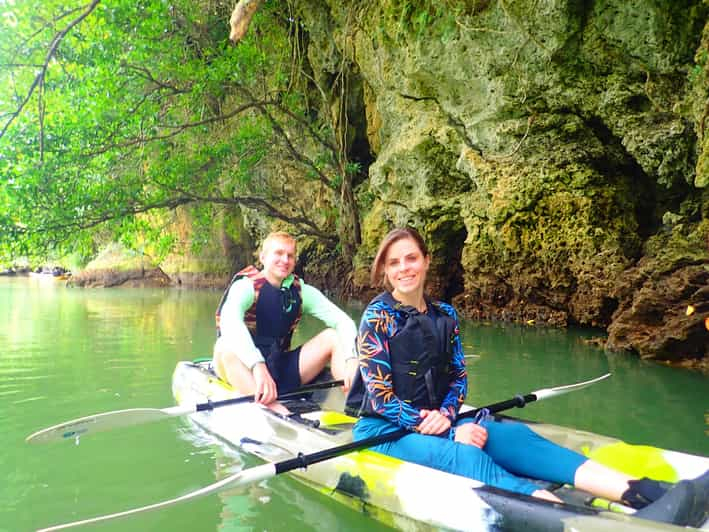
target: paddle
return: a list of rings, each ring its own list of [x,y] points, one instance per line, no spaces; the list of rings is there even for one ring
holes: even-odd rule
[[[186,415],[230,405],[252,402],[255,395],[250,395],[213,402],[211,401],[194,405],[176,406],[163,409],[145,408],[130,409],[106,412],[72,420],[35,432],[26,438],[27,443],[44,443],[75,438],[91,433],[100,432],[147,423],[173,417]],[[308,392],[340,386],[345,383],[341,380],[337,380],[305,385],[296,390],[281,395],[277,399],[286,399],[296,397]]]
[[[161,508],[183,502],[227,488],[233,488],[258,482],[295,469],[301,468],[358,450],[393,441],[411,432],[405,429],[399,430],[316,452],[275,463],[268,463],[241,471],[210,485],[179,497],[145,506],[116,513],[58,525],[43,529],[37,532],[47,532],[114,519]],[[459,419],[474,416],[484,408],[492,414],[514,407],[521,407],[530,402],[542,400],[585,388],[610,376],[609,373],[594,379],[569,385],[543,389],[484,407],[467,411],[459,415]]]

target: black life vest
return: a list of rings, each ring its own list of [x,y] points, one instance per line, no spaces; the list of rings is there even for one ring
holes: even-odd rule
[[[293,281],[288,286],[274,287],[267,281],[263,273],[253,266],[249,266],[236,273],[223,295],[215,313],[217,332],[217,336],[221,336],[221,312],[231,286],[240,279],[247,277],[253,281],[254,299],[252,304],[244,315],[244,322],[250,332],[255,345],[262,353],[265,358],[274,353],[289,351],[293,333],[302,316],[302,288],[300,280],[297,276],[293,275]]]
[[[450,366],[455,338],[456,322],[435,302],[428,302],[428,313],[422,313],[413,307],[404,305],[396,301],[388,291],[375,297],[370,304],[378,301],[383,302],[389,307],[399,329],[388,341],[394,392],[398,398],[418,409],[439,409],[450,388]],[[379,415],[372,409],[372,402],[358,370],[346,401],[346,412],[352,416]]]

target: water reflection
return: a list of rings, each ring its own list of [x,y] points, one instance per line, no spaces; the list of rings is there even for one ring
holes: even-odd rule
[[[285,475],[281,475],[255,484],[225,490],[217,493],[222,505],[219,528],[222,532],[241,532],[257,530],[327,531],[345,528],[349,530],[388,531],[388,527],[360,513],[345,507],[322,494]],[[236,450],[210,435],[190,422],[189,427],[179,433],[181,438],[191,443],[194,447],[212,455],[214,460],[215,482],[228,477],[242,470],[257,466],[263,463],[255,457]]]
[[[174,403],[170,390],[171,375],[177,361],[210,354],[214,338],[214,311],[221,294],[215,291],[132,289],[67,289],[61,285],[0,277],[0,416],[4,445],[0,460],[0,531],[29,530],[59,522],[117,511],[182,495],[257,462],[218,442],[186,439],[177,435],[193,434],[192,428],[176,420],[100,434],[82,440],[78,447],[70,443],[37,447],[24,444],[24,437],[41,428],[91,413],[136,407],[167,407]],[[467,353],[477,356],[468,360],[471,381],[469,402],[479,405],[499,401],[521,392],[579,381],[612,371],[613,378],[588,389],[531,405],[514,413],[525,417],[611,434],[624,439],[709,455],[705,416],[709,410],[708,378],[701,374],[647,363],[623,354],[607,354],[583,342],[592,332],[463,322],[462,331]],[[376,529],[377,523],[284,475],[237,493],[216,495],[158,512],[100,526],[102,531],[147,530],[178,532],[200,530],[328,530],[333,528]],[[301,342],[323,326],[305,318],[295,340]],[[347,307],[357,322],[362,304]]]

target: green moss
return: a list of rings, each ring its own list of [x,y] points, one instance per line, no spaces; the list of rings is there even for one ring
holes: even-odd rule
[[[696,167],[696,174],[694,184],[697,188],[705,188],[709,186],[709,135],[707,135],[701,144]]]
[[[679,223],[649,238],[645,245],[645,253],[647,257],[654,260],[656,273],[660,273],[673,270],[678,264],[709,262],[709,219],[705,219],[698,223]]]
[[[101,270],[124,271],[130,271],[155,268],[156,266],[152,261],[149,256],[127,248],[117,243],[113,243],[102,249],[96,257],[85,266],[87,271]]]
[[[362,244],[357,251],[354,260],[354,270],[368,270],[375,255],[379,244],[383,238],[393,227],[392,223],[387,212],[387,205],[379,200],[375,200],[371,209],[362,219],[361,223],[362,239]]]
[[[451,150],[452,145],[444,145],[433,139],[427,139],[416,147],[416,153],[425,163],[425,180],[427,192],[432,196],[439,198],[444,198],[470,191],[472,185],[470,179],[464,174],[456,169],[456,162],[458,155]]]

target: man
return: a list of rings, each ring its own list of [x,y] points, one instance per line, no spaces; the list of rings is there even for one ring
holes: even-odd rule
[[[314,380],[329,362],[334,378],[345,380],[344,389],[348,391],[358,365],[353,343],[357,333],[355,323],[317,289],[305,283],[293,274],[296,260],[296,241],[286,232],[276,232],[268,235],[262,244],[259,257],[264,269],[259,271],[251,265],[238,273],[226,291],[217,310],[217,322],[218,338],[214,348],[214,367],[218,375],[244,394],[254,394],[256,401],[282,413],[288,413],[284,407],[274,402],[278,395],[295,389]],[[301,346],[291,350],[289,342],[303,312],[322,320],[329,327]]]

